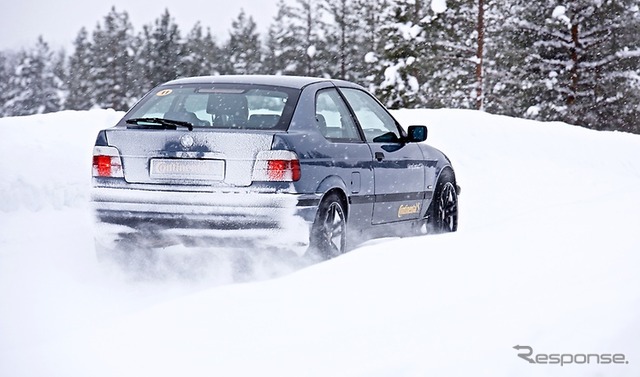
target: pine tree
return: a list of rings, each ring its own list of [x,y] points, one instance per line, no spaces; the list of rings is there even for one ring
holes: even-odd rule
[[[640,27],[637,0],[576,0],[568,3],[550,0],[546,7],[536,7],[523,2],[518,4],[514,17],[513,40],[525,51],[523,68],[518,72],[522,82],[522,95],[518,98],[521,114],[543,120],[560,120],[596,129],[620,129],[639,132],[637,121],[640,111],[636,104],[640,102],[638,91],[638,70],[640,66],[640,42],[632,36]]]
[[[181,76],[191,77],[189,76],[213,75],[220,74],[221,59],[222,53],[211,33],[209,29],[204,34],[201,24],[197,23],[189,33],[184,44],[184,53],[181,59]]]
[[[136,58],[137,64],[141,70],[141,89],[145,92],[162,83],[178,77],[181,69],[181,62],[184,52],[179,28],[166,8],[164,12],[152,25],[145,25],[139,38],[139,46],[138,53]]]
[[[523,112],[519,110],[515,99],[521,95],[523,82],[519,73],[524,63],[525,49],[520,43],[514,43],[513,36],[522,37],[522,34],[511,34],[512,15],[518,12],[519,6],[511,1],[507,2],[496,0],[484,0],[487,4],[485,10],[484,56],[482,67],[482,107],[488,112],[513,116],[522,116]]]
[[[485,33],[484,24],[485,5],[483,0],[464,0],[449,4],[446,8],[440,8],[432,1],[431,14],[424,22],[425,35],[431,55],[426,58],[430,61],[426,67],[426,75],[422,90],[425,94],[426,106],[443,107],[470,108],[482,109],[483,105],[483,86],[484,72],[483,67],[485,56],[484,51],[485,47],[484,38]]]
[[[294,9],[283,0],[279,0],[277,13],[268,30],[267,38],[264,55],[264,69],[265,73],[282,75],[301,73],[298,69],[301,53],[297,43],[299,39],[296,37],[292,23]]]
[[[53,53],[52,68],[52,75],[54,86],[58,100],[55,111],[66,110],[66,102],[68,98],[69,89],[67,84],[69,79],[68,66],[68,59],[64,49],[60,49]]]
[[[455,2],[446,2],[442,0],[418,0],[408,1],[396,0],[396,10],[392,22],[386,27],[391,38],[383,55],[385,75],[383,83],[378,89],[389,102],[391,106],[416,106],[469,108],[484,109],[487,101],[487,86],[500,81],[501,73],[495,63],[496,55],[500,51],[496,47],[496,37],[500,32],[500,6],[503,2],[495,0],[463,0]]]
[[[134,59],[134,51],[136,47],[134,41],[133,27],[126,12],[119,12],[113,7],[104,19],[103,24],[98,24],[93,33],[93,42],[91,46],[91,60],[92,70],[91,81],[95,87],[94,98],[95,104],[101,108],[112,108],[116,110],[126,110],[145,92],[144,88],[147,84],[140,81]]]
[[[430,14],[424,0],[392,0],[393,13],[387,25],[381,31],[386,34],[388,39],[380,60],[381,71],[377,74],[379,83],[375,91],[381,100],[390,108],[401,108],[414,107],[424,102],[420,97],[420,85],[426,81],[424,77],[430,57],[429,49],[430,45],[425,37],[423,21]]]
[[[382,71],[382,59],[388,39],[387,34],[384,28],[390,21],[392,14],[391,9],[390,0],[380,0],[376,1],[364,0],[355,0],[361,36],[362,39],[360,48],[363,55],[359,56],[360,61],[356,63],[356,69],[362,72],[363,76],[360,83],[374,92],[379,78],[381,77],[376,74]]]
[[[11,58],[10,54],[6,52],[0,51],[0,118],[6,115],[5,105],[9,98],[7,94],[9,89],[10,71],[10,62]]]
[[[256,30],[256,24],[251,16],[247,17],[245,11],[242,9],[239,15],[232,23],[232,27],[229,40],[225,47],[226,53],[225,55],[229,57],[229,61],[231,65],[231,73],[236,74],[256,74],[261,72],[262,68],[261,46],[260,37]]]
[[[93,96],[95,87],[91,81],[92,74],[91,57],[90,53],[91,49],[91,44],[88,38],[88,31],[83,27],[79,32],[74,42],[74,52],[69,59],[69,66],[67,83],[68,95],[64,105],[65,109],[78,110],[86,110],[92,108],[94,104]]]
[[[296,75],[321,77],[330,76],[327,68],[330,64],[327,57],[326,46],[326,41],[323,37],[322,32],[324,23],[322,19],[323,15],[321,4],[318,0],[296,0],[296,4],[292,6],[293,11],[291,21],[291,28],[294,34],[296,46],[297,63],[292,73]]]
[[[363,69],[364,57],[366,53],[365,35],[360,31],[362,30],[361,17],[359,13],[358,4],[353,0],[325,0],[323,6],[330,17],[332,22],[328,22],[323,24],[326,42],[327,58],[329,63],[328,72],[331,77],[348,80],[362,82],[364,74]]]
[[[61,95],[63,82],[55,70],[59,63],[60,56],[53,53],[43,38],[39,36],[35,48],[28,50],[24,50],[19,53],[15,69],[8,81],[8,89],[6,94],[8,99],[4,106],[5,115],[12,116],[19,116],[52,112],[62,110],[62,99]]]
[[[359,0],[325,0],[322,7],[326,13],[326,17],[330,22],[321,23],[326,49],[326,59],[331,77],[353,81],[369,87],[373,79],[370,72],[381,69],[378,64],[386,39],[382,28],[390,16],[388,0],[373,1]]]

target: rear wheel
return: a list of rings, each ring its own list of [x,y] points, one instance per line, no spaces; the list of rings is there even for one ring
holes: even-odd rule
[[[450,172],[443,172],[437,184],[433,200],[430,208],[428,222],[428,229],[429,233],[437,233],[456,232],[458,223],[458,198],[454,178]]]
[[[331,193],[321,203],[316,218],[312,227],[310,241],[310,247],[312,254],[322,259],[329,259],[343,254],[346,250],[346,235],[347,231],[346,218],[346,214],[343,202],[337,194]]]

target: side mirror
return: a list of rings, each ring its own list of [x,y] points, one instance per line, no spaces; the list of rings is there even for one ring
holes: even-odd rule
[[[407,142],[421,142],[426,140],[427,138],[428,131],[426,126],[418,125],[413,125],[415,126],[410,126],[408,127],[408,131]]]

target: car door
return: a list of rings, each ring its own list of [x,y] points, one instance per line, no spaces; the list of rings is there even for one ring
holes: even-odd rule
[[[338,174],[346,186],[350,209],[349,217],[353,224],[370,223],[372,211],[372,200],[374,196],[373,185],[374,178],[371,166],[372,154],[370,149],[362,137],[355,120],[344,100],[336,88],[328,88],[317,91],[316,98],[315,120],[319,131],[328,143],[320,148],[328,156],[330,161],[325,161],[327,170],[321,176],[328,176]]]
[[[372,221],[373,225],[420,218],[423,208],[425,196],[425,181],[424,158],[422,151],[417,143],[404,143],[403,138],[403,133],[395,120],[378,101],[365,91],[353,88],[340,88],[355,115],[374,158],[372,162],[374,173],[374,188],[375,196]]]

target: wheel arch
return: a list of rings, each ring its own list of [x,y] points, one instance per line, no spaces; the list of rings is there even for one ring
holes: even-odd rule
[[[437,186],[443,176],[444,177],[449,176],[452,180],[453,185],[456,189],[456,194],[460,195],[460,188],[458,184],[457,185],[457,180],[455,172],[451,165],[445,165],[439,172],[436,178],[434,188],[437,187]]]
[[[347,187],[344,181],[338,176],[333,175],[326,178],[321,182],[315,192],[322,195],[320,202],[322,202],[329,194],[335,193],[339,197],[342,202],[345,214],[349,219],[349,205],[347,195]]]
[[[440,178],[444,176],[449,176],[453,179],[453,183],[456,183],[456,178],[455,173],[453,169],[450,165],[446,165],[441,169],[440,170],[439,174],[437,175],[436,182],[440,181]]]
[[[336,194],[340,200],[341,201],[346,218],[349,219],[349,208],[348,201],[347,197],[345,193],[342,189],[335,187],[326,192],[323,196],[321,200],[322,200],[332,194]]]

